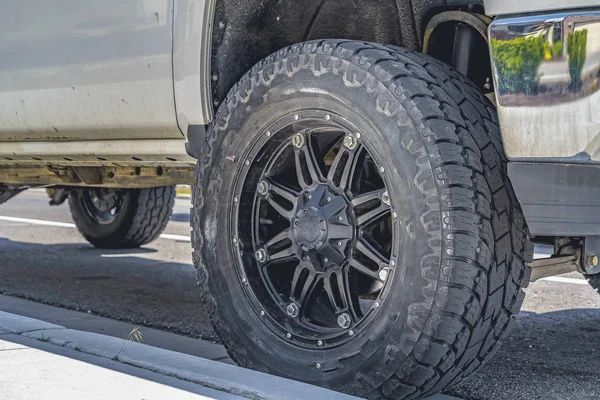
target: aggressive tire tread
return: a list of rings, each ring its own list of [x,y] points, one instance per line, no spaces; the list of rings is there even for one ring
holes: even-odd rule
[[[495,110],[487,98],[467,79],[446,65],[430,57],[397,47],[368,43],[337,40],[325,40],[302,43],[283,49],[257,64],[231,90],[219,110],[208,135],[203,155],[196,167],[196,186],[193,192],[192,225],[193,256],[201,295],[216,331],[220,334],[230,356],[239,364],[261,370],[261,365],[252,365],[243,341],[231,332],[226,321],[221,320],[218,310],[218,296],[211,292],[206,254],[212,250],[203,246],[203,206],[207,198],[215,202],[221,182],[207,179],[207,170],[212,163],[218,136],[225,134],[236,105],[247,101],[255,87],[268,84],[279,74],[309,69],[315,76],[325,70],[336,70],[351,87],[361,87],[371,93],[381,113],[411,127],[397,142],[416,159],[418,170],[413,181],[423,194],[426,210],[420,220],[427,232],[430,252],[421,260],[420,271],[426,283],[419,301],[410,305],[406,323],[409,328],[404,337],[390,338],[386,345],[385,356],[378,367],[357,374],[343,391],[370,398],[415,398],[435,393],[452,386],[477,369],[496,349],[505,336],[513,316],[519,311],[531,273],[525,262],[532,258],[533,247],[528,238],[526,225],[506,173],[506,164]],[[408,346],[412,349],[399,370],[389,370]],[[409,121],[403,120],[397,110],[397,102],[408,112]]]

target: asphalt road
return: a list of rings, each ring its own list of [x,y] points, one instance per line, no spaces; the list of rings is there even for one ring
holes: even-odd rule
[[[29,191],[0,206],[0,293],[26,298],[53,305],[160,329],[196,338],[217,340],[200,302],[190,252],[190,244],[185,238],[189,236],[189,200],[178,199],[172,220],[162,238],[141,250],[111,251],[93,249],[73,227],[68,206],[50,207],[44,192]],[[600,297],[578,274],[572,274],[564,279],[539,281],[529,286],[523,309],[510,336],[493,359],[475,375],[451,390],[449,394],[465,399],[600,399],[600,301]],[[41,225],[45,221],[64,224],[63,226]]]

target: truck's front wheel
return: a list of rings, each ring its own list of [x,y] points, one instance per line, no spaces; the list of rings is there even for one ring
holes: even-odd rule
[[[533,255],[525,224],[508,180],[495,112],[491,103],[458,73],[432,59],[416,53],[375,44],[340,41],[315,41],[288,47],[258,64],[234,87],[219,110],[197,170],[192,223],[194,253],[202,299],[232,358],[241,365],[370,398],[413,398],[440,391],[471,373],[494,351],[521,304],[530,273],[524,262]]]
[[[155,240],[165,228],[171,216],[175,197],[175,186],[168,186],[143,189],[132,189],[126,190],[102,188],[85,188],[72,190],[69,196],[69,203],[73,219],[78,229],[87,240],[96,247],[103,248],[133,248],[141,246]]]

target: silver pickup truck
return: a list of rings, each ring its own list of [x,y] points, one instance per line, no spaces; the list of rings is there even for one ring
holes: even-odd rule
[[[6,3],[0,16],[0,203],[31,187],[47,188],[53,204],[69,203],[77,227],[93,245],[104,248],[137,247],[156,239],[169,220],[177,184],[193,184],[192,230],[193,255],[202,301],[231,357],[240,365],[369,398],[418,398],[447,389],[478,369],[498,347],[520,307],[529,281],[570,271],[585,273],[600,288],[600,17],[600,2],[588,0],[57,0],[21,0]],[[533,242],[554,245],[553,257],[533,261]]]

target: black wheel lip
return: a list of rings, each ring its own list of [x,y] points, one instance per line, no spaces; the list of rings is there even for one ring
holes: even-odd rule
[[[346,126],[353,128],[344,131],[356,133],[360,131],[348,119],[333,111],[311,108],[306,108],[293,111],[269,123],[261,133],[248,147],[248,151],[240,160],[234,173],[234,199],[233,206],[228,208],[230,227],[233,237],[228,244],[230,250],[234,256],[234,267],[238,281],[257,318],[261,319],[269,329],[283,340],[303,348],[324,350],[337,347],[359,336],[365,328],[382,309],[396,272],[396,266],[390,266],[389,275],[377,299],[379,307],[370,309],[358,323],[352,327],[352,334],[347,330],[331,329],[332,333],[329,337],[316,338],[294,334],[291,338],[287,336],[288,332],[262,307],[254,292],[250,289],[238,245],[239,234],[238,229],[239,194],[245,178],[257,154],[267,142],[283,129],[295,123],[310,121],[321,121],[334,126],[338,126],[342,129]],[[384,158],[363,140],[363,144],[378,166],[388,167],[385,162],[380,161]],[[388,173],[381,175],[386,188],[392,187]],[[397,235],[398,221],[393,217],[392,222],[393,235]],[[393,249],[391,259],[398,259],[398,249]],[[388,188],[391,204],[396,204],[392,193]],[[323,345],[318,345],[318,341],[323,341]],[[317,182],[314,187],[324,183]],[[283,151],[283,146],[277,150]],[[391,211],[396,211],[392,206]],[[285,313],[284,309],[280,310]]]

